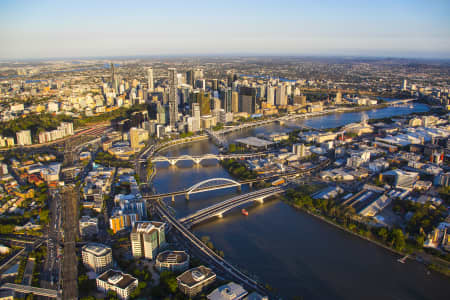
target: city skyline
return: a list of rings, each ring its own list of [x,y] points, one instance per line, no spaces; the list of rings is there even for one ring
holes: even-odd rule
[[[383,1],[375,3],[356,1],[341,1],[337,4],[331,1],[322,1],[318,5],[300,1],[281,1],[274,4],[269,1],[213,3],[202,1],[195,3],[171,2],[171,6],[163,3],[148,3],[141,1],[127,3],[98,1],[94,2],[61,3],[54,1],[1,1],[0,6],[0,24],[3,29],[0,33],[0,59],[64,58],[78,57],[145,56],[222,55],[307,55],[330,56],[380,56],[430,58],[450,58],[450,22],[446,16],[450,6],[447,1],[434,1],[430,4],[423,1],[398,1],[394,3]]]

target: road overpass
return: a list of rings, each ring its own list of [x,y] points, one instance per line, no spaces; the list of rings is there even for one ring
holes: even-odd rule
[[[264,295],[267,294],[267,290],[256,281],[236,268],[214,252],[214,251],[209,248],[199,239],[170,214],[164,206],[159,201],[155,201],[155,206],[156,212],[160,215],[161,219],[165,220],[187,240],[193,248],[204,256],[211,264],[215,269],[229,275],[231,279],[249,289],[254,290]]]
[[[10,283],[6,283],[1,286],[1,288],[6,289],[14,290],[14,291],[19,293],[30,294],[30,293],[34,295],[52,298],[60,299],[61,297],[60,292],[56,290],[40,288],[26,285],[16,284]]]
[[[192,226],[200,223],[214,217],[222,217],[224,213],[235,208],[247,203],[256,201],[263,202],[265,198],[280,194],[284,192],[284,188],[280,187],[270,187],[264,189],[237,196],[219,203],[205,208],[198,211],[186,217],[179,219],[182,224],[188,228]]]

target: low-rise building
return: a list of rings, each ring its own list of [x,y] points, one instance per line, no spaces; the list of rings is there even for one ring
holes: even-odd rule
[[[177,272],[181,272],[187,270],[189,266],[189,255],[184,251],[168,251],[170,250],[159,253],[157,256],[155,266],[159,272],[166,271]]]
[[[244,298],[248,293],[242,286],[233,282],[229,283],[221,286],[215,289],[214,291],[207,295],[207,299],[210,300],[239,300]]]
[[[211,269],[204,266],[200,266],[195,268],[186,271],[177,277],[178,287],[182,293],[190,297],[193,297],[197,295],[207,286],[214,282],[216,278],[216,275]]]
[[[138,281],[139,280],[128,274],[123,273],[120,271],[110,269],[102,274],[96,278],[97,289],[105,294],[109,291],[114,291],[120,299],[128,299],[133,291],[138,285]]]
[[[98,219],[96,218],[92,218],[88,216],[83,216],[80,218],[79,225],[80,233],[82,237],[88,237],[96,235],[98,232]]]
[[[82,256],[83,264],[88,268],[92,270],[97,273],[100,273],[111,268],[112,266],[112,249],[105,245],[97,243],[90,243],[82,246]]]

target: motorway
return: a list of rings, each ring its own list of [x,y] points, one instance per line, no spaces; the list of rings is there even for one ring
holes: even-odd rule
[[[59,285],[61,261],[60,255],[62,250],[60,246],[61,238],[61,225],[62,221],[61,200],[61,196],[56,189],[49,193],[50,194],[49,201],[51,218],[48,229],[47,238],[47,255],[40,276],[41,280],[40,287],[48,289],[59,289]]]

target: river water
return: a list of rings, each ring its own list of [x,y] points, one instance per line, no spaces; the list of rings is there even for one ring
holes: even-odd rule
[[[278,200],[273,200],[262,204],[253,204],[248,207],[249,216],[245,217],[238,210],[227,213],[222,219],[217,219],[193,228],[194,233],[198,236],[209,236],[217,249],[224,250],[226,259],[274,288],[279,295],[285,299],[291,299],[298,295],[306,299],[446,299],[450,291],[449,279],[434,272],[428,272],[424,266],[412,261],[402,264],[397,262],[397,256],[384,249],[345,232],[293,208]],[[229,174],[214,161],[207,161],[198,166],[186,161],[170,167],[165,163],[158,163],[154,184],[157,192],[168,192],[186,188],[205,179],[222,177],[230,178]],[[214,191],[192,195],[187,202],[181,195],[174,202],[167,200],[168,205],[172,207],[179,218],[199,209],[231,197],[239,193],[233,188],[225,190]],[[330,128],[362,120],[363,112],[336,114],[296,121],[292,126],[302,123],[317,128]],[[162,151],[162,155],[173,156],[188,154],[218,153],[218,149],[207,140],[178,146]],[[428,108],[421,104],[415,104],[413,108],[393,107],[364,112],[371,118],[384,118],[414,112],[424,112]],[[286,128],[275,124],[231,134],[227,137],[231,140],[239,137],[286,130]],[[243,192],[249,191],[243,188]]]

